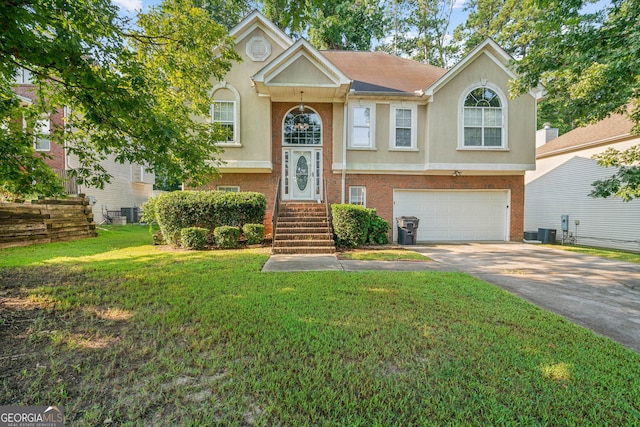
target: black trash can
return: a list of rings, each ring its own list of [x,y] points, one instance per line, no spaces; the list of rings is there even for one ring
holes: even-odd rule
[[[538,228],[538,240],[545,244],[552,244],[556,242],[556,229],[540,228]]]
[[[397,222],[398,230],[398,244],[403,245],[416,245],[416,236],[419,223],[419,219],[414,216],[401,216],[396,218]]]
[[[121,216],[126,217],[127,224],[138,223],[138,208],[136,207],[128,207],[124,208],[121,208]]]
[[[524,240],[526,240],[533,241],[538,240],[538,232],[534,231],[525,231],[524,234]]]

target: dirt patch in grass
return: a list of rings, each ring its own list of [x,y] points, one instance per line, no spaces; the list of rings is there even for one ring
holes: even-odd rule
[[[66,386],[70,384],[77,384],[84,366],[101,362],[105,352],[119,344],[128,327],[128,314],[124,311],[106,307],[95,307],[91,309],[60,309],[55,299],[39,296],[34,290],[57,286],[73,286],[88,280],[83,274],[67,269],[41,267],[26,270],[14,268],[0,270],[0,341],[3,347],[0,359],[0,401],[4,404],[47,404],[44,399],[61,398],[71,392]],[[46,389],[54,389],[58,395],[42,395],[39,391]]]
[[[354,249],[344,249],[338,252],[337,255],[338,259],[344,260],[385,261],[403,261],[422,262],[433,261],[428,257],[408,249],[398,246],[384,245],[386,246],[371,246],[361,247]]]

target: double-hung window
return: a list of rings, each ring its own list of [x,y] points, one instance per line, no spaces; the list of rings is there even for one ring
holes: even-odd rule
[[[37,151],[50,151],[51,147],[50,140],[50,120],[47,118],[37,120],[34,127],[34,146]]]
[[[355,205],[366,206],[366,187],[362,186],[349,186],[349,203]]]
[[[216,101],[212,104],[212,122],[217,125],[223,136],[222,137],[219,142],[230,144],[237,143],[236,138],[236,112],[235,101]]]
[[[416,126],[417,107],[413,106],[391,105],[391,143],[390,148],[395,149],[415,149],[417,137]]]
[[[349,146],[352,148],[374,148],[374,118],[375,110],[373,105],[355,105],[350,108],[350,141]]]
[[[506,147],[505,134],[504,136],[503,103],[499,95],[492,89],[485,87],[479,87],[472,90],[466,95],[463,108],[463,148],[502,148]]]

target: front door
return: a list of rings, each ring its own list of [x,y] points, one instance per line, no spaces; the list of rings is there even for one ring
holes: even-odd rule
[[[284,163],[283,174],[283,199],[296,200],[314,200],[321,199],[322,174],[321,155],[322,152],[320,148],[308,148],[285,148],[283,151],[283,159]]]

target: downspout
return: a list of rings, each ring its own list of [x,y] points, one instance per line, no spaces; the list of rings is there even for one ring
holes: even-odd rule
[[[346,95],[343,114],[343,144],[341,180],[341,203],[344,204],[346,196],[346,164],[348,133],[348,106],[350,91]]]

